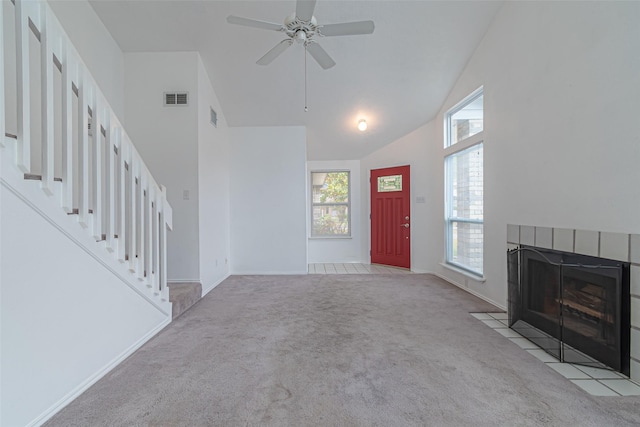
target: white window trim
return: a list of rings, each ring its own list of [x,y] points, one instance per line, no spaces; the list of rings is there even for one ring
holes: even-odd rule
[[[473,144],[465,144],[465,148],[453,150],[450,154],[445,155],[444,159],[445,165],[445,223],[445,254],[444,263],[456,270],[460,270],[482,282],[484,275],[484,255],[483,258],[483,264],[482,273],[473,270],[466,266],[450,260],[450,255],[452,255],[452,245],[450,229],[452,221],[468,223],[482,224],[484,230],[484,214],[482,220],[472,219],[453,217],[449,217],[449,213],[451,208],[452,196],[451,192],[452,188],[449,184],[450,177],[447,167],[447,160],[450,156],[455,155],[462,151],[466,150],[482,143],[484,151],[484,141],[481,139],[474,139],[477,143]],[[484,238],[483,240],[483,256],[484,254]],[[484,155],[483,157],[483,170],[484,168]],[[483,206],[484,204],[484,196],[483,198]],[[466,139],[472,139],[471,137]]]
[[[446,111],[444,118],[444,148],[447,149],[458,145],[479,134],[484,132],[473,135],[455,143],[451,143],[451,137],[450,133],[451,129],[450,123],[452,115],[462,109],[468,104],[483,94],[483,86],[480,86],[469,95],[462,100],[457,103],[452,107]]]
[[[309,171],[309,203],[310,209],[308,217],[309,223],[309,234],[308,239],[352,239],[351,202],[352,193],[351,195],[352,179],[352,171],[348,169],[318,169],[316,170]],[[347,206],[347,217],[349,232],[349,234],[341,235],[313,235],[313,211],[314,205],[324,205],[322,204],[314,204],[313,199],[313,173],[335,173],[338,172],[346,172],[348,175],[348,203],[328,203],[325,205],[338,205]]]
[[[476,279],[482,283],[484,280],[484,238],[483,241],[483,260],[482,273],[473,270],[468,267],[450,260],[450,255],[452,255],[452,242],[450,236],[450,229],[452,221],[482,224],[484,230],[484,215],[482,220],[475,220],[449,217],[452,199],[449,173],[447,169],[447,160],[450,156],[454,155],[478,145],[482,144],[484,149],[484,125],[482,131],[468,137],[460,141],[451,144],[450,135],[451,126],[450,125],[451,116],[463,108],[478,97],[483,95],[484,89],[482,85],[445,112],[444,119],[444,152],[443,158],[445,169],[445,194],[444,231],[445,237],[444,260],[443,264],[450,266],[451,270],[456,270]]]

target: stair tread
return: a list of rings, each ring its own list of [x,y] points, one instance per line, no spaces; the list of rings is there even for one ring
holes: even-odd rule
[[[173,320],[186,311],[201,299],[202,291],[202,287],[200,283],[194,282],[185,282],[181,283],[174,283],[168,284],[169,292],[169,300],[173,305]]]
[[[27,180],[42,180],[42,175],[37,174],[25,173],[24,175],[24,179]],[[61,182],[62,182],[62,178],[58,177],[54,177],[54,181]]]

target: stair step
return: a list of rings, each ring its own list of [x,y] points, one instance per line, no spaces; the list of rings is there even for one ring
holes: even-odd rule
[[[202,291],[202,287],[200,283],[194,282],[184,282],[180,283],[172,283],[168,284],[169,292],[169,301],[173,304],[172,314],[173,312],[172,318],[175,319],[186,311],[201,299]]]
[[[41,181],[42,179],[42,175],[27,173],[24,174],[24,179],[27,180],[37,180]],[[62,182],[62,178],[56,177],[54,177],[54,181],[61,182]]]
[[[70,211],[68,214],[69,215],[75,215],[79,214],[79,210],[78,208],[73,208],[71,213]],[[93,210],[91,209],[89,209],[88,213],[91,214],[93,214]]]
[[[12,134],[5,132],[5,137],[11,138],[14,139],[18,140],[17,139],[17,135]]]

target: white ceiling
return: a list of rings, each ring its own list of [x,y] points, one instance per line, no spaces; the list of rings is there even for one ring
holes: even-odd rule
[[[307,62],[308,112],[304,113],[304,48],[296,43],[267,67],[254,64],[260,57],[284,38],[282,33],[227,24],[225,20],[229,14],[278,23],[295,10],[295,1],[222,1],[148,0],[144,1],[90,0],[92,6],[124,52],[163,51],[199,51],[222,107],[222,113],[230,126],[278,126],[303,125],[307,127],[309,160],[357,159],[405,135],[434,118],[448,93],[500,7],[501,2],[475,1],[358,1],[318,0],[314,14],[319,24],[366,20],[375,21],[375,33],[366,35],[321,38],[320,43],[338,65],[325,71],[309,56]],[[369,127],[365,132],[357,131],[356,124],[361,117],[368,121]]]

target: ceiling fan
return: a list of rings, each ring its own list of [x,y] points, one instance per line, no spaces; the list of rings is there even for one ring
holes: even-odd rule
[[[362,21],[322,25],[318,25],[313,13],[315,8],[316,0],[297,0],[296,11],[286,18],[283,25],[269,22],[250,19],[231,15],[226,18],[228,23],[263,29],[283,32],[288,37],[278,44],[256,62],[260,65],[268,65],[295,42],[302,44],[309,53],[323,69],[328,69],[337,64],[318,43],[315,38],[322,37],[369,34],[374,33],[374,21]]]

